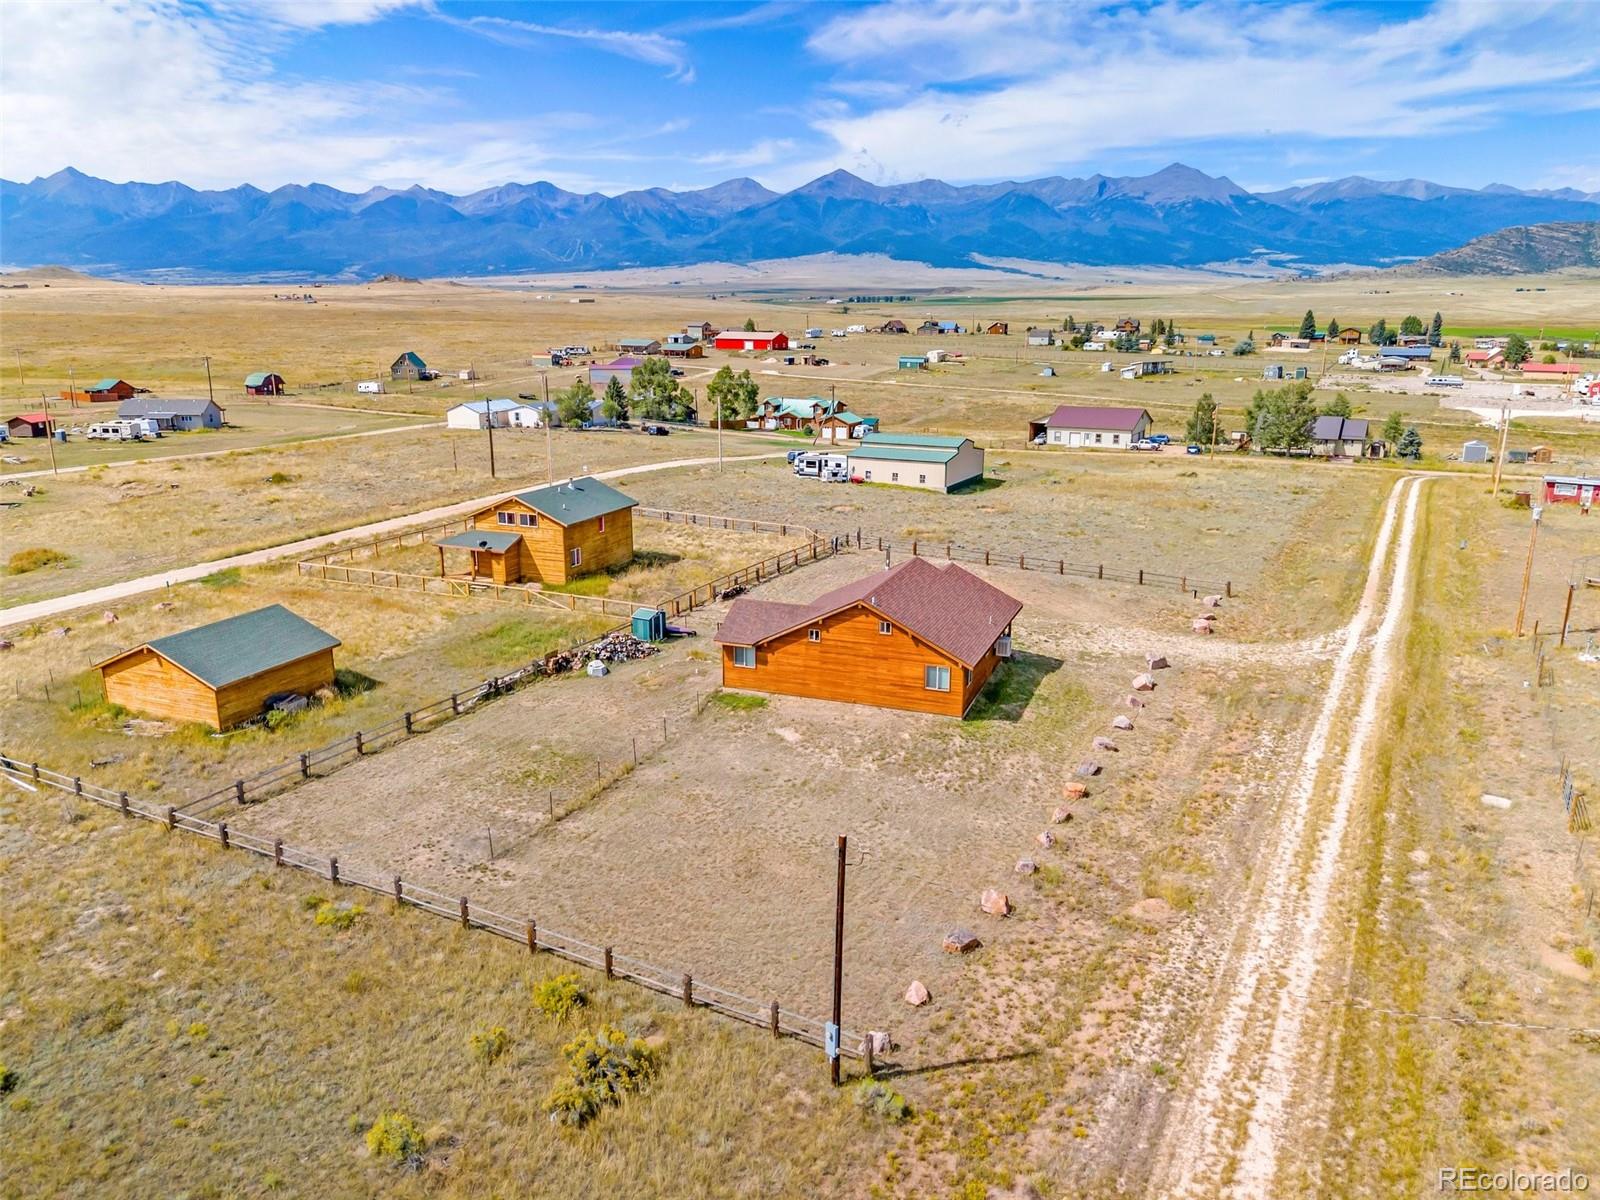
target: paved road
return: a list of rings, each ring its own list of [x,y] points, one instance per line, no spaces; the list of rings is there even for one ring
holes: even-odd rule
[[[496,501],[515,489],[507,487],[485,496],[283,544],[171,570],[0,610],[0,629],[22,625],[78,609],[105,605],[173,584],[187,583],[225,569],[256,566],[303,554],[348,540],[377,538],[421,525],[440,523],[469,514]],[[717,463],[716,455],[646,464],[594,473],[595,478],[606,480],[665,470]],[[723,457],[729,463],[783,456],[783,451],[764,454]]]
[[[443,421],[431,421],[342,434],[294,439],[180,454],[111,461],[103,463],[77,465],[55,469],[47,468],[22,472],[0,474],[0,478],[7,480],[18,480],[86,472],[92,468],[118,468],[216,457],[267,449],[277,450],[330,441],[374,437],[443,426]]]

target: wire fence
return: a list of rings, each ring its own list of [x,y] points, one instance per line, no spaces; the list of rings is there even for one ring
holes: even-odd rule
[[[499,912],[472,901],[469,896],[444,892],[393,873],[285,844],[282,840],[231,829],[225,820],[209,820],[171,805],[159,806],[34,763],[23,763],[0,752],[0,773],[27,790],[53,789],[117,811],[124,817],[148,820],[219,844],[224,850],[236,850],[271,860],[277,868],[297,870],[338,885],[361,889],[392,898],[396,904],[409,906],[525,946],[530,954],[543,952],[603,972],[608,979],[619,979],[769,1031],[776,1038],[786,1037],[825,1049],[824,1022],[784,1007],[778,999],[761,1000],[693,978],[690,973],[669,969],[632,956],[617,954],[614,948],[541,926],[534,917]],[[840,1030],[840,1055],[864,1060],[873,1069],[870,1044],[859,1032]]]

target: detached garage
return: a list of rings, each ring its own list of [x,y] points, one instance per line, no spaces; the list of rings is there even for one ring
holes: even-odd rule
[[[968,438],[930,435],[867,433],[859,446],[849,450],[849,476],[854,481],[899,485],[948,492],[968,482],[983,478],[985,452]]]
[[[259,716],[270,699],[287,694],[308,696],[335,683],[333,652],[339,640],[278,604],[144,643],[95,665],[101,673],[106,701],[138,713],[203,724],[221,731]]]

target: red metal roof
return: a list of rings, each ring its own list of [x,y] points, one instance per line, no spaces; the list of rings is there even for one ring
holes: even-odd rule
[[[1148,414],[1145,409],[1114,406],[1083,406],[1061,405],[1043,422],[1050,427],[1128,431],[1136,429],[1141,418],[1148,419]]]
[[[32,424],[43,423],[48,419],[47,414],[42,411],[34,411],[16,414],[7,420],[21,420]]]
[[[1542,363],[1524,362],[1520,369],[1525,373],[1562,374],[1578,375],[1583,373],[1584,368],[1581,364],[1573,363]]]
[[[733,603],[715,638],[716,642],[737,645],[756,645],[855,605],[865,604],[902,628],[940,648],[968,667],[978,663],[1023,607],[1021,602],[957,565],[936,566],[924,559],[914,558],[886,571],[877,572],[826,593],[807,605],[767,602],[742,597]]]

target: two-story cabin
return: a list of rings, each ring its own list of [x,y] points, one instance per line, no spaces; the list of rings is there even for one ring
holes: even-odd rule
[[[1002,658],[1010,656],[1011,625],[1023,604],[957,564],[937,565],[915,558],[826,593],[809,604],[777,603],[742,597],[733,602],[715,637],[722,648],[722,684],[727,687],[963,717]]]
[[[592,477],[581,477],[568,482],[511,495],[471,515],[469,530],[438,540],[441,577],[446,574],[446,549],[467,550],[471,559],[464,576],[505,585],[527,581],[559,585],[577,577],[627,564],[633,557],[632,509],[638,502]]]

